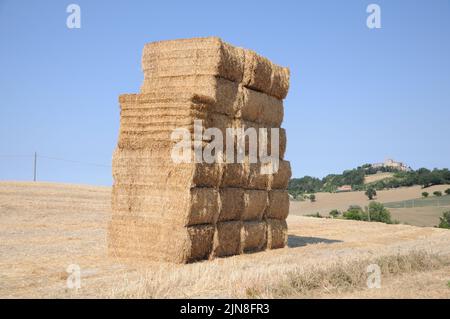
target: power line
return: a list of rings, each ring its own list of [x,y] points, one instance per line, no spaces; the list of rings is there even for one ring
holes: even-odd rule
[[[111,165],[89,162],[82,161],[63,158],[36,154],[30,155],[8,155],[0,154],[0,158],[34,158],[36,159],[41,158],[59,161],[74,163],[87,165],[103,167],[111,167]]]
[[[104,167],[111,167],[111,165],[97,163],[87,162],[75,160],[60,158],[47,156],[41,155],[36,156],[39,158],[43,158],[52,160],[68,162],[81,164],[88,165]]]
[[[29,158],[34,157],[34,155],[0,155],[0,158]]]
[[[31,159],[33,162],[33,181],[37,182],[38,164],[38,159],[42,159],[58,161],[62,162],[80,164],[107,168],[105,167],[111,168],[111,165],[104,164],[100,163],[89,162],[70,159],[50,156],[42,155],[36,153],[35,151],[32,155],[28,155],[0,154],[0,159],[15,159],[22,158],[22,159],[26,158],[27,160]]]

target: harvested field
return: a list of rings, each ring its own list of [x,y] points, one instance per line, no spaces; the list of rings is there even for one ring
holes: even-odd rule
[[[450,185],[438,185],[423,189],[420,186],[406,187],[396,189],[377,191],[377,195],[375,201],[388,204],[399,204],[394,206],[388,205],[388,209],[392,212],[393,218],[405,223],[420,226],[433,226],[438,224],[438,216],[440,216],[442,211],[449,210],[450,208],[446,207],[449,204],[444,195],[439,201],[439,207],[436,207],[436,198],[430,198],[425,201],[430,202],[428,206],[435,206],[434,210],[430,208],[424,207],[424,209],[407,209],[399,210],[391,208],[412,208],[408,201],[403,205],[403,201],[407,201],[414,199],[420,199],[423,191],[429,192],[431,194],[435,191],[443,191],[450,187]],[[329,212],[334,209],[345,211],[351,205],[358,205],[362,207],[369,205],[370,202],[362,190],[358,192],[334,193],[316,193],[316,202],[304,201],[291,201],[290,206],[290,214],[301,215],[305,215],[314,214],[318,212],[324,216],[328,216]],[[416,222],[422,219],[422,211],[424,215],[433,216],[432,219],[428,218],[425,222]],[[424,201],[416,201],[416,206]],[[435,212],[430,214],[431,211]],[[395,202],[401,202],[400,204]]]
[[[450,206],[446,207],[431,207],[409,208],[388,208],[391,214],[393,220],[397,220],[402,223],[416,226],[429,227],[434,227],[438,225],[440,218],[444,211],[450,211]]]
[[[435,228],[312,218],[290,215],[287,220],[289,228],[288,244],[286,248],[224,258],[184,265],[156,262],[136,264],[107,256],[106,227],[110,214],[110,202],[111,188],[44,183],[0,182],[0,297],[74,298],[85,297],[159,297],[163,298],[178,297],[184,298],[201,297],[231,297],[246,298],[251,297],[338,298],[342,297],[423,298],[450,298],[450,289],[446,286],[450,278],[450,231]],[[365,285],[365,266],[376,261],[383,270],[381,289],[368,289]],[[78,264],[81,269],[81,290],[67,289],[66,282],[69,275],[66,271],[69,264]],[[248,244],[248,250],[261,244],[265,238],[256,239]],[[260,225],[248,223],[244,228],[250,233]],[[333,278],[325,274],[336,274]],[[230,242],[227,247],[233,248]]]

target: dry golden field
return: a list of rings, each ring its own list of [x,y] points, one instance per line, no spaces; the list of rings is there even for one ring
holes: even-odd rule
[[[0,298],[29,297],[45,298],[116,297],[159,298],[232,297],[242,298],[255,297],[284,298],[326,297],[337,298],[381,297],[388,298],[450,298],[450,231],[435,228],[314,218],[292,215],[288,218],[289,240],[287,248],[246,255],[242,255],[185,265],[177,265],[162,263],[135,263],[108,257],[106,251],[106,223],[110,216],[110,188],[44,183],[0,182]],[[367,276],[366,267],[373,262],[382,268],[381,289],[368,289],[366,284]],[[71,264],[79,265],[81,270],[81,289],[68,289],[66,283],[68,276],[66,269]],[[391,195],[381,193],[380,197],[387,198]],[[319,193],[317,205],[323,199]]]
[[[316,202],[310,202],[309,200],[301,201],[291,201],[290,214],[299,215],[305,215],[314,214],[317,212],[324,216],[328,216],[329,212],[334,209],[345,211],[351,205],[358,205],[362,207],[368,206],[370,202],[362,190],[357,192],[333,193],[316,193]],[[450,207],[424,207],[422,208],[389,208],[393,218],[401,222],[417,226],[435,226],[439,224],[439,219],[443,211],[450,210]],[[401,201],[421,198],[421,192],[426,191],[419,186],[407,187],[390,190],[377,191],[377,195],[374,200],[378,202],[385,203]],[[435,191],[440,191],[444,192],[450,185],[437,185],[425,189],[431,195]]]

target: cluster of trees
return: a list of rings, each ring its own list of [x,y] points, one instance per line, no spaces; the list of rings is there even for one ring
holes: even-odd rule
[[[345,171],[341,174],[331,174],[321,179],[309,176],[305,176],[301,178],[294,178],[290,180],[288,187],[289,192],[294,198],[301,194],[321,192],[332,192],[336,191],[338,187],[345,185],[351,185],[353,190],[365,190],[372,189],[376,190],[389,189],[407,186],[420,185],[424,188],[435,185],[450,184],[450,169],[436,169],[430,170],[425,168],[421,168],[415,171],[399,171],[394,168],[388,168],[384,167],[375,169],[370,164],[366,164],[355,169]],[[364,177],[373,174],[379,171],[385,171],[394,172],[394,177],[385,179],[368,184],[364,184]]]
[[[394,173],[399,171],[398,168],[394,167],[385,166],[379,167],[372,167],[372,165],[370,164],[366,164],[361,167],[365,169],[366,175],[371,175],[375,174],[379,172],[389,172]]]
[[[322,190],[323,184],[321,180],[317,178],[309,176],[305,176],[301,178],[294,178],[290,179],[288,186],[289,191],[294,197],[300,194],[309,193],[313,193],[318,192]]]
[[[300,178],[292,178],[289,183],[288,188],[291,195],[295,197],[300,194],[322,192],[334,192],[339,187],[343,185],[351,185],[354,190],[363,190],[364,180],[367,165],[350,170],[346,170],[341,174],[330,174],[321,179],[315,177],[307,176]]]
[[[433,195],[437,197],[441,197],[442,196],[442,192],[440,191],[435,191],[434,190]],[[422,196],[423,198],[427,198],[429,195],[429,193],[427,192],[422,192]],[[450,195],[450,188],[449,188],[444,191],[446,195]]]
[[[420,185],[425,188],[435,185],[439,185],[446,184],[450,183],[450,173],[449,169],[436,169],[430,170],[425,168],[421,168],[415,171],[401,172],[396,172],[392,178],[387,179],[378,181],[370,184],[369,186],[374,188],[378,190],[389,188],[396,188],[406,186]]]
[[[329,212],[330,217],[334,218],[338,218],[352,220],[375,222],[382,222],[388,224],[395,224],[400,222],[392,219],[389,210],[385,208],[383,204],[376,202],[371,202],[368,207],[362,208],[356,205],[349,207],[347,211],[341,213],[339,210],[335,209]],[[440,218],[439,228],[450,229],[450,211],[445,211]],[[318,213],[312,214],[306,216],[322,218],[323,216]]]
[[[341,212],[335,209],[335,210],[330,211],[329,215],[334,218],[340,218],[352,220],[366,221],[379,222],[390,224],[394,223],[391,218],[390,212],[385,208],[383,204],[376,202],[371,202],[368,207],[364,209],[359,206],[350,206],[347,211]]]
[[[392,224],[391,215],[389,211],[385,208],[383,204],[376,202],[371,202],[367,208],[363,210],[360,206],[351,206],[347,211],[343,213],[343,217],[346,219],[366,221],[381,222],[389,224]]]

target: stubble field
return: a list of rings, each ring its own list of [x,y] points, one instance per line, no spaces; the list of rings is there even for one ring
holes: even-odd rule
[[[388,208],[391,212],[393,220],[398,220],[399,222],[417,226],[425,226],[432,227],[439,224],[439,217],[442,216],[442,212],[450,210],[449,201],[441,199],[439,203],[437,198],[430,198],[427,200],[436,202],[438,205],[428,205],[425,207],[411,207],[408,201],[421,198],[421,193],[425,191],[432,195],[434,191],[440,191],[444,194],[444,190],[450,188],[450,185],[438,185],[423,189],[420,186],[406,187],[390,190],[377,191],[377,195],[374,201],[385,203],[389,203],[407,201],[405,207],[402,205],[392,205],[396,208]],[[343,211],[347,210],[350,205],[357,205],[363,207],[367,206],[370,202],[362,190],[353,192],[333,193],[316,193],[316,202],[310,202],[309,200],[301,201],[291,201],[290,214],[297,215],[306,215],[318,213],[324,216],[328,216],[331,210],[336,209]]]
[[[118,260],[107,255],[106,224],[110,216],[110,188],[44,183],[0,182],[0,297],[74,298],[123,297],[152,298],[237,297],[302,298],[381,297],[396,298],[413,297],[450,298],[450,232],[442,229],[350,221],[312,218],[292,215],[288,218],[289,232],[289,242],[286,248],[247,255],[243,255],[186,265]],[[373,263],[379,265],[382,272],[381,289],[368,289],[366,282],[368,277],[367,266]],[[73,263],[81,268],[81,289],[71,289],[67,288],[67,279],[70,275],[66,270]]]

